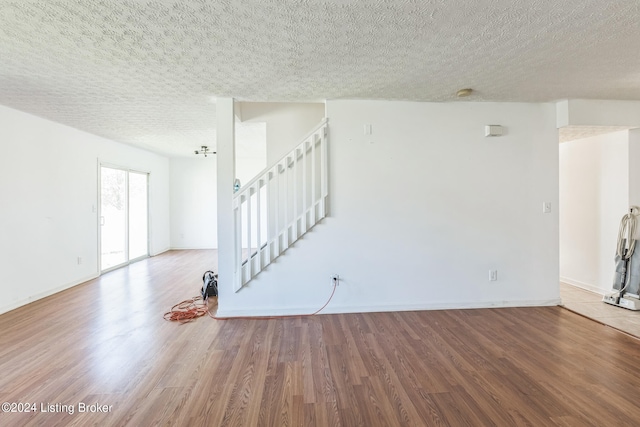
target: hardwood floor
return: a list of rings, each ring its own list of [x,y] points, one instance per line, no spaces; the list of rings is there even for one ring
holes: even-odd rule
[[[602,302],[603,295],[592,292],[561,282],[560,285],[560,293],[563,306],[568,309],[589,318],[609,326],[620,330],[640,338],[640,311],[634,311],[611,305]]]
[[[285,426],[603,426],[640,425],[640,413],[636,396],[640,386],[640,341],[559,307],[489,309],[329,315],[289,319],[216,321],[206,317],[184,325],[164,321],[162,315],[174,304],[198,293],[202,272],[215,266],[215,251],[176,251],[158,256],[107,274],[95,280],[0,316],[0,402],[36,403],[36,413],[0,413],[0,426],[48,425],[83,425]],[[80,403],[100,406],[108,412],[80,412]]]

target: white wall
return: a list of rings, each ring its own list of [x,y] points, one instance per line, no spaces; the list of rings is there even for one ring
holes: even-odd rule
[[[97,221],[98,193],[98,160],[150,173],[150,254],[157,254],[169,248],[169,163],[167,158],[106,139],[5,107],[0,106],[0,224],[0,313],[95,277],[98,273],[98,225]],[[77,256],[83,257],[83,263],[78,265]]]
[[[171,249],[204,249],[217,248],[217,222],[216,159],[215,154],[207,157],[181,158],[171,158],[170,163],[171,203]]]
[[[629,145],[628,140],[629,130],[561,143],[559,148],[560,162],[560,276],[562,281],[601,293],[609,291],[612,286],[615,251],[620,218],[626,213],[629,205]]]
[[[240,111],[240,117],[243,122],[265,122],[267,126],[267,166],[272,164],[283,156],[293,148],[324,118],[325,110],[325,103],[264,103],[242,102],[235,107]]]
[[[554,104],[478,103],[424,103],[369,101],[328,101],[330,182],[330,215],[238,293],[221,291],[219,315],[230,315],[310,312],[320,307],[331,292],[330,274],[338,273],[343,280],[326,312],[342,312],[554,304],[559,302],[558,269],[558,139]],[[484,138],[485,124],[500,124],[506,127],[506,135],[498,138]],[[554,208],[551,214],[542,214],[543,201],[551,201]],[[498,282],[487,281],[489,269],[498,269]],[[363,124],[373,124],[373,135],[363,136]]]
[[[633,128],[640,127],[640,101],[620,100],[598,100],[572,99],[557,102],[557,127],[574,126],[619,126]]]
[[[209,249],[218,247],[217,218],[217,155],[201,156],[170,158],[171,202],[171,249]],[[266,123],[241,123],[235,122],[236,151],[236,172],[235,177],[239,178],[242,184],[246,184],[266,167]]]
[[[629,146],[629,205],[640,206],[640,128],[638,129],[632,129],[628,130]]]
[[[267,167],[267,124],[264,122],[242,122],[236,121],[234,126],[235,138],[235,177],[239,179],[242,185],[246,184],[250,181]]]

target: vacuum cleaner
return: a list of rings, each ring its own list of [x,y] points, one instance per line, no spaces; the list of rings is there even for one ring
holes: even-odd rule
[[[640,215],[640,209],[636,206],[631,206],[627,214],[622,217],[619,230],[615,261],[616,265],[613,282],[613,292],[609,294],[604,295],[603,302],[636,311],[640,309],[640,251],[635,251],[637,241],[635,236],[637,221],[637,216]]]

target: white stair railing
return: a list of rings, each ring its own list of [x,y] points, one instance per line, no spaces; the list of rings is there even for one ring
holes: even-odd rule
[[[234,290],[238,291],[326,215],[327,211],[326,202],[328,193],[327,160],[327,119],[324,119],[300,144],[241,188],[234,196],[233,207],[235,235],[235,277]]]

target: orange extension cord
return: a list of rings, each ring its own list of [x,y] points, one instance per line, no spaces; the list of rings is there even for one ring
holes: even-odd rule
[[[334,280],[333,290],[329,298],[323,306],[312,314],[270,316],[253,316],[231,317],[218,317],[211,314],[207,302],[203,300],[201,296],[197,296],[183,301],[173,306],[170,311],[165,313],[163,317],[168,321],[176,321],[180,323],[187,323],[192,321],[207,314],[212,318],[216,320],[258,319],[262,320],[275,319],[305,317],[313,316],[318,314],[327,306],[334,296],[337,284]]]
[[[208,313],[209,311],[207,303],[203,301],[201,296],[197,296],[181,302],[173,306],[170,311],[164,314],[164,319],[170,321],[177,321],[181,323],[188,323]]]

